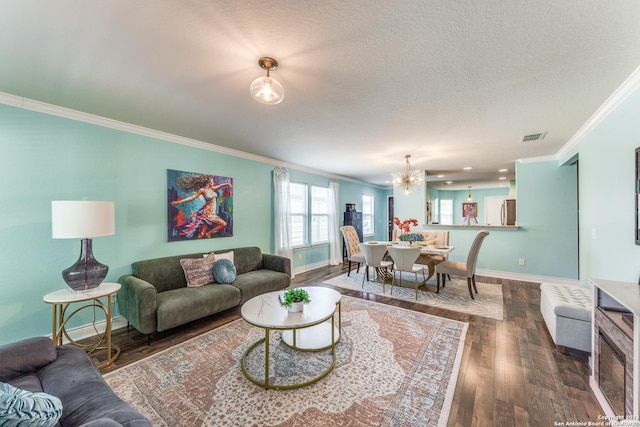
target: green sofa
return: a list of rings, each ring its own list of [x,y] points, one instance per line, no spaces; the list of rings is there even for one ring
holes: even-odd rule
[[[287,288],[291,279],[291,260],[285,257],[262,253],[259,247],[243,247],[216,251],[214,253],[234,252],[234,263],[237,273],[236,279],[230,284],[210,284],[198,287],[188,287],[180,260],[186,258],[202,258],[205,253],[197,253],[159,258],[135,262],[132,266],[132,274],[120,276],[119,283],[123,286],[116,297],[120,314],[134,327],[142,333],[147,334],[166,330],[222,311],[237,306],[258,295]]]

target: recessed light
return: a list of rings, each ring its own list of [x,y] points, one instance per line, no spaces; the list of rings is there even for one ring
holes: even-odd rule
[[[440,178],[444,177],[444,175],[437,175],[438,178]]]
[[[467,167],[462,168],[465,170],[470,170],[473,168],[471,166],[467,166]]]
[[[505,177],[500,177],[497,179],[501,180],[505,180],[507,178]]]
[[[452,181],[447,181],[446,184],[451,184],[454,182]]]
[[[497,171],[503,173],[501,172],[506,172],[509,170],[507,169],[501,169]]]

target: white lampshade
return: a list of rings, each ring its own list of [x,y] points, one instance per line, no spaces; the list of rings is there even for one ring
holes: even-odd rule
[[[271,105],[280,103],[284,98],[284,90],[281,84],[276,80],[267,76],[255,78],[250,87],[250,92],[253,98],[259,102]]]
[[[114,202],[108,201],[51,201],[52,213],[52,238],[89,238],[112,235],[115,234],[115,225]]]

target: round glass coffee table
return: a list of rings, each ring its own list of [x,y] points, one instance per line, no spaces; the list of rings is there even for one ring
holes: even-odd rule
[[[251,345],[243,354],[241,364],[244,375],[255,384],[268,389],[291,389],[303,387],[315,383],[330,373],[334,369],[336,358],[335,345],[339,342],[341,333],[341,311],[340,306],[341,294],[335,290],[323,287],[305,287],[312,302],[305,304],[302,312],[294,313],[288,312],[280,300],[280,296],[284,291],[271,292],[254,297],[245,303],[241,309],[242,318],[253,326],[264,329],[265,333],[264,337]],[[314,352],[331,349],[332,359],[330,365],[317,375],[300,383],[288,384],[273,384],[269,378],[270,356],[270,331],[281,331],[281,341],[295,351]],[[257,348],[261,347],[264,342],[264,380],[260,380],[250,373],[247,367],[247,356]],[[338,315],[336,320],[336,310]]]

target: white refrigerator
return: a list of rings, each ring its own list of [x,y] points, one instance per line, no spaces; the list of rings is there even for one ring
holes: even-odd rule
[[[516,225],[516,199],[507,199],[503,201],[501,209],[501,225]]]

